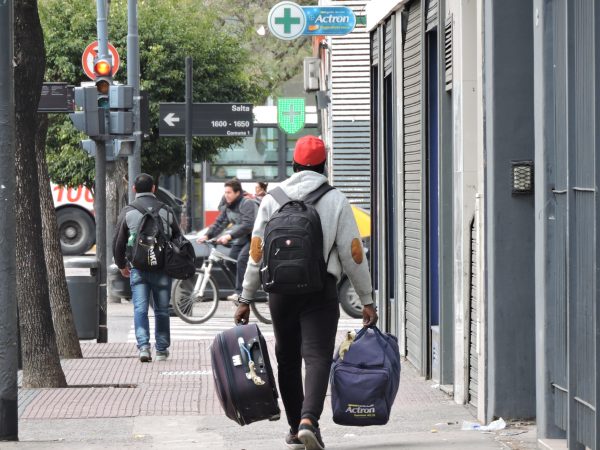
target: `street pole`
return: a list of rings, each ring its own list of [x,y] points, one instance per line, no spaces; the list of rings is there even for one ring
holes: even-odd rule
[[[200,213],[200,221],[198,225],[197,223],[197,228],[200,230],[204,229],[205,225],[205,211],[204,207],[205,203],[205,190],[206,186],[207,166],[206,161],[202,161],[201,170],[201,189],[199,199],[200,207],[199,205]]]
[[[185,103],[185,133],[186,163],[185,169],[186,177],[186,195],[187,231],[190,232],[194,230],[193,217],[194,202],[193,197],[192,148],[193,144],[192,131],[193,109],[193,65],[192,58],[188,56],[185,60],[186,74]]]
[[[16,271],[16,233],[15,200],[16,183],[15,176],[14,112],[13,57],[13,0],[1,0],[0,5],[0,48],[6,49],[0,53],[0,219],[0,392],[0,441],[18,441],[17,336]]]
[[[137,0],[128,0],[128,25],[127,48],[127,81],[128,85],[133,86],[134,104],[133,112],[134,132],[134,146],[133,155],[128,157],[128,197],[130,203],[135,200],[135,194],[133,191],[133,184],[135,179],[141,172],[141,161],[142,139],[140,108],[140,68],[139,45],[137,4]]]
[[[95,181],[94,204],[96,224],[96,252],[98,264],[99,281],[98,306],[99,310],[98,331],[98,335],[97,342],[105,344],[108,340],[107,317],[107,278],[106,237],[106,145],[102,137],[96,141],[96,151],[95,166],[96,174]],[[98,58],[111,58],[108,49],[107,6],[106,0],[97,0],[97,23],[98,45]],[[108,130],[107,125],[104,129]]]

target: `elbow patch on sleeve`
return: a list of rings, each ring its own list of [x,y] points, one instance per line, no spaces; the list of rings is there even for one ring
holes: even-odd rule
[[[261,238],[257,236],[254,236],[251,241],[250,252],[250,256],[255,264],[261,261],[263,254],[263,243]]]
[[[353,259],[355,263],[360,265],[363,261],[364,254],[363,253],[363,249],[361,241],[357,238],[355,238],[352,242],[351,247],[352,259]]]

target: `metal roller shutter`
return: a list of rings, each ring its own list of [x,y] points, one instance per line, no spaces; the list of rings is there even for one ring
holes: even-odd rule
[[[404,153],[404,234],[405,258],[404,264],[405,276],[405,317],[407,358],[418,370],[423,370],[423,297],[422,284],[424,265],[422,249],[423,245],[423,223],[422,184],[423,180],[422,139],[422,49],[421,32],[422,26],[421,1],[413,1],[407,9],[407,29],[403,52],[404,71],[403,75]]]
[[[378,65],[379,63],[379,43],[378,34],[376,30],[372,33],[371,44],[371,64],[374,65]]]
[[[478,303],[479,275],[477,270],[478,264],[477,253],[477,232],[475,224],[475,218],[472,219],[471,226],[471,270],[470,283],[469,334],[469,403],[477,409],[478,381],[478,353],[477,349],[478,335]]]
[[[429,0],[427,8],[427,30],[429,30],[433,28],[437,25],[438,7],[438,0]]]
[[[370,175],[371,156],[370,151],[371,146],[370,133],[370,50],[375,64],[378,57],[377,33],[373,35],[375,41],[370,45],[370,34],[363,28],[357,28],[348,35],[331,37],[331,88],[332,146],[332,183],[345,194],[350,202],[370,211],[371,194]],[[366,1],[338,1],[338,5],[349,7],[357,14],[365,8]]]
[[[384,76],[387,76],[392,73],[393,59],[393,50],[392,39],[393,35],[392,28],[392,24],[391,20],[387,20],[384,27],[385,42],[384,43]]]

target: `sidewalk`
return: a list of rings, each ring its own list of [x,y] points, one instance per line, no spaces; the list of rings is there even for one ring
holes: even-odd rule
[[[172,356],[168,361],[143,364],[137,361],[135,347],[130,344],[81,344],[85,359],[62,361],[70,388],[61,389],[21,389],[19,395],[20,443],[0,442],[0,449],[36,449],[51,448],[80,449],[112,449],[129,448],[265,450],[285,448],[282,441],[287,428],[284,418],[277,422],[259,422],[242,428],[224,416],[215,394],[210,362],[210,340],[174,342]],[[402,370],[400,388],[389,424],[385,426],[360,428],[338,426],[332,423],[328,397],[321,423],[322,430],[327,449],[537,449],[534,427],[511,426],[494,434],[459,430],[463,421],[474,421],[467,408],[456,404],[439,390],[431,387],[432,383],[423,380],[405,363]],[[270,350],[273,354],[273,340],[269,338]]]

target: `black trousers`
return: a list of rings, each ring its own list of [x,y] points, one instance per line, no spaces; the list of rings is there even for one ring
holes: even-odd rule
[[[269,294],[269,303],[276,342],[276,355],[278,366],[278,376],[279,386],[289,425],[296,431],[302,418],[309,418],[317,423],[322,413],[328,384],[330,369],[333,357],[338,321],[340,316],[335,278],[330,275],[325,289],[321,292],[304,295],[291,295]],[[304,358],[306,374],[303,390],[302,373],[302,362]]]
[[[242,291],[242,285],[248,262],[249,259],[250,241],[247,242],[242,244],[233,244],[231,250],[229,254],[230,257],[237,259],[237,264],[235,269],[233,268],[233,264],[230,264],[230,268],[236,273],[236,279],[235,292],[240,295]]]

